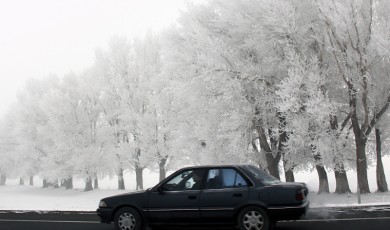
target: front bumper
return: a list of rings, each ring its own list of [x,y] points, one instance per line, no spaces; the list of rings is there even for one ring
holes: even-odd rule
[[[96,211],[98,216],[99,216],[101,223],[110,223],[112,222],[112,218],[113,216],[112,209],[110,208],[98,208]]]

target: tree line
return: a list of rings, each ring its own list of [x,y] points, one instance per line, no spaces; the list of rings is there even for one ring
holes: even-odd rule
[[[336,180],[336,193],[351,193],[346,172],[352,169],[356,170],[360,192],[369,193],[367,166],[376,164],[378,191],[388,191],[382,159],[389,140],[390,68],[390,2],[374,0],[336,0],[332,1],[290,0],[210,0],[200,4],[189,3],[174,25],[160,33],[149,32],[142,38],[112,38],[107,49],[96,49],[94,64],[80,73],[73,73],[60,77],[52,76],[28,81],[15,103],[1,121],[0,160],[1,184],[5,184],[7,176],[24,178],[39,175],[44,181],[44,186],[59,185],[71,188],[73,177],[85,179],[85,191],[98,187],[99,178],[116,175],[118,179],[118,189],[125,189],[123,174],[129,171],[135,172],[137,189],[143,189],[142,171],[146,168],[159,171],[160,180],[164,178],[167,171],[188,164],[220,164],[249,162],[257,165],[279,179],[284,172],[285,181],[294,181],[294,173],[303,170],[316,170],[319,178],[319,192],[329,192],[328,176],[332,172]]]

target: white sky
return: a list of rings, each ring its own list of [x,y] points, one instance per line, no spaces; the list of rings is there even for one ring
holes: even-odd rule
[[[61,76],[72,71],[78,72],[83,70],[92,64],[95,49],[106,46],[112,37],[125,35],[129,37],[133,35],[142,35],[149,27],[156,31],[171,24],[179,14],[179,9],[183,7],[184,0],[0,0],[0,116],[6,112],[10,104],[15,101],[17,92],[21,89],[28,78],[38,78],[52,74]]]

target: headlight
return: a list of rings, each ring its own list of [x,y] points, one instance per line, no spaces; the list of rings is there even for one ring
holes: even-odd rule
[[[101,208],[107,207],[107,205],[105,201],[101,200],[100,199],[99,206]]]

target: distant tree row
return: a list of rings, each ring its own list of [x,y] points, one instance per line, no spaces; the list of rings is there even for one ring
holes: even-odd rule
[[[118,189],[125,189],[123,176],[126,171],[135,171],[137,189],[143,189],[142,171],[146,168],[159,171],[161,181],[168,170],[191,164],[220,164],[236,162],[250,162],[264,169],[277,178],[283,173],[286,181],[294,181],[294,172],[316,170],[319,178],[319,192],[329,192],[328,173],[332,172],[336,178],[336,193],[350,192],[346,171],[353,169],[357,172],[359,191],[369,193],[367,167],[374,164],[377,168],[377,185],[379,191],[388,191],[382,160],[389,143],[390,63],[390,2],[374,0],[337,0],[333,1],[305,0],[238,0],[232,1],[210,0],[205,3],[189,5],[175,25],[159,34],[147,33],[144,38],[129,39],[120,37],[111,40],[108,50],[97,50],[94,64],[82,73],[66,75],[60,78],[51,76],[40,80],[34,79],[27,82],[16,103],[0,123],[0,162],[1,184],[5,183],[7,176],[24,178],[39,175],[44,181],[44,186],[61,185],[71,189],[74,176],[85,179],[85,191],[98,187],[98,179],[110,175],[118,176]]]

